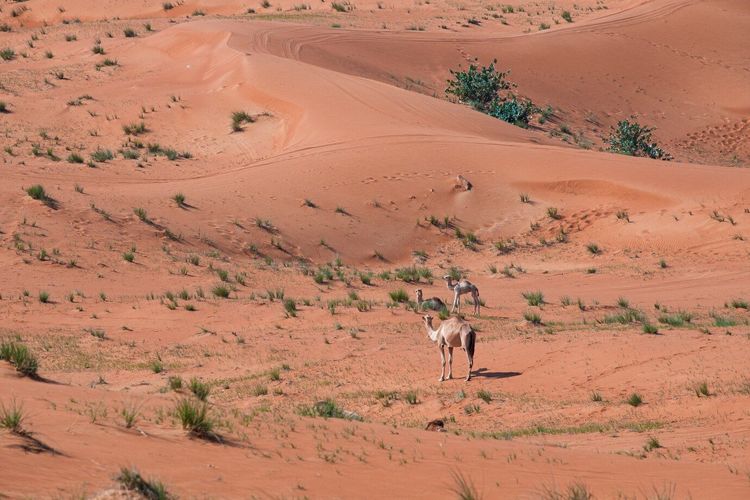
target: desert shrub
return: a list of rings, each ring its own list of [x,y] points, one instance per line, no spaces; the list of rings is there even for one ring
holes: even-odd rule
[[[480,67],[471,63],[467,71],[457,71],[451,70],[452,79],[448,81],[446,93],[454,95],[460,101],[470,105],[475,109],[482,112],[487,112],[492,106],[500,91],[509,89],[513,86],[506,78],[510,72],[500,72],[495,69],[495,60],[488,66]]]
[[[519,126],[527,126],[532,115],[537,109],[530,100],[519,99],[510,91],[514,86],[507,78],[510,72],[497,71],[495,67],[496,60],[488,66],[479,67],[471,63],[467,71],[457,71],[451,70],[452,79],[448,80],[447,94],[452,94],[460,101],[470,105],[478,111]]]
[[[108,149],[96,148],[98,149],[91,153],[91,157],[93,161],[100,162],[105,162],[114,159],[114,155],[112,151]]]
[[[94,54],[103,55],[105,54],[105,51],[103,47],[99,44],[95,44],[92,48],[92,51]]]
[[[129,38],[138,36],[135,30],[131,28],[125,28],[123,31],[125,37]]]
[[[544,304],[544,298],[542,292],[537,291],[535,292],[522,292],[523,299],[526,299],[529,306],[540,306]]]
[[[183,385],[183,379],[179,376],[170,376],[168,379],[168,386],[172,391],[176,391],[182,389]]]
[[[15,59],[16,55],[15,51],[13,49],[9,48],[5,48],[1,50],[0,51],[0,58],[6,61],[9,61]]]
[[[39,302],[44,303],[49,303],[50,298],[50,294],[46,291],[40,291],[38,296],[39,300]]]
[[[561,15],[562,19],[569,23],[572,23],[573,21],[571,13],[569,11],[565,10],[566,11],[563,11]]]
[[[621,120],[611,134],[608,141],[610,145],[609,150],[616,153],[633,156],[641,156],[655,159],[670,160],[672,157],[652,141],[651,135],[654,129],[648,127],[642,126],[635,121]]]
[[[234,111],[231,116],[231,127],[233,132],[239,132],[243,130],[242,125],[246,123],[252,123],[256,120],[251,115],[244,111]]]
[[[402,288],[389,292],[390,299],[394,302],[401,303],[408,302],[409,298],[408,293]]]
[[[192,434],[203,437],[209,435],[213,429],[214,425],[214,420],[208,415],[208,404],[204,402],[192,400],[187,397],[178,402],[175,411],[176,415],[180,421],[183,428]]]
[[[184,194],[182,193],[176,193],[172,198],[179,207],[184,207],[186,198]]]
[[[494,117],[523,128],[527,127],[532,116],[536,112],[536,108],[530,100],[526,99],[519,99],[515,96],[513,96],[503,101],[498,100],[494,101],[487,114]]]
[[[492,399],[492,396],[490,392],[483,389],[482,389],[477,392],[477,397],[481,399],[486,403],[490,403]]]
[[[67,161],[70,163],[75,163],[80,164],[84,163],[84,159],[80,154],[73,152],[67,157]]]
[[[332,2],[331,5],[332,9],[338,12],[350,12],[354,7],[351,3],[347,1],[342,1],[344,2]]]
[[[590,395],[590,397],[591,401],[596,402],[601,402],[603,401],[603,397],[602,396],[598,391],[592,391]]]
[[[642,396],[638,393],[633,393],[627,398],[626,403],[634,407],[637,407],[643,404],[643,400]]]
[[[643,326],[643,333],[655,335],[656,334],[658,334],[658,329],[656,326],[649,323],[644,323]]]
[[[189,383],[189,389],[196,397],[202,401],[206,400],[210,392],[210,387],[207,383],[203,382],[197,378],[193,377]]]
[[[297,306],[295,300],[287,298],[283,300],[283,305],[285,313],[288,317],[297,317]]]
[[[4,428],[11,432],[18,433],[22,433],[22,424],[25,416],[22,407],[17,404],[15,400],[7,407],[2,403],[0,401],[0,428]]]
[[[319,417],[326,418],[337,418],[355,420],[362,420],[362,418],[355,414],[349,413],[342,409],[334,400],[326,399],[327,400],[320,401],[310,406],[303,406],[298,409],[298,413],[303,416]]]
[[[174,5],[170,2],[165,2],[162,4],[163,10],[167,11],[173,9],[174,7]]]
[[[219,298],[228,298],[230,293],[230,292],[229,288],[223,285],[216,285],[212,290],[213,295]]]
[[[586,245],[586,249],[593,255],[598,255],[602,253],[602,251],[600,247],[595,243],[591,242]]]
[[[133,252],[129,251],[125,252],[122,254],[124,260],[131,263],[134,262],[135,258],[135,254]]]
[[[542,321],[541,316],[537,313],[529,311],[526,311],[523,316],[526,321],[535,325],[541,325]]]
[[[148,132],[148,128],[146,127],[145,122],[141,121],[142,122],[127,124],[122,126],[123,132],[127,135],[132,135],[136,136]]]
[[[43,201],[47,201],[48,197],[45,190],[42,185],[36,184],[26,189],[26,193],[33,199]]]
[[[2,341],[0,344],[0,359],[5,360],[15,367],[16,371],[25,376],[36,376],[38,368],[38,362],[36,358],[30,351],[27,346],[15,341]]]

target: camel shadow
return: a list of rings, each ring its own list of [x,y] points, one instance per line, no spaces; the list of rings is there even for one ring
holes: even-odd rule
[[[476,377],[482,377],[496,379],[501,379],[514,377],[522,375],[522,372],[514,372],[516,371],[508,372],[496,372],[488,371],[487,368],[482,368],[475,370],[473,376]]]

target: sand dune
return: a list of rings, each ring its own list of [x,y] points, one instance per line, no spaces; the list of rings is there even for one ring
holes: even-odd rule
[[[19,338],[38,356],[40,380],[20,376],[2,361],[0,404],[23,406],[25,432],[1,431],[2,494],[10,496],[95,496],[118,485],[112,478],[122,466],[134,466],[181,497],[455,498],[453,473],[463,474],[485,498],[556,498],[575,483],[600,498],[745,498],[748,494],[748,305],[747,225],[750,221],[748,154],[748,11],[743,1],[619,1],[513,5],[394,3],[363,3],[343,13],[324,4],[304,8],[282,2],[248,15],[244,1],[186,1],[166,10],[161,2],[29,2],[2,8],[3,41],[17,56],[0,64],[3,177],[0,187],[0,338]],[[460,271],[478,285],[486,307],[473,323],[479,334],[475,380],[438,383],[439,359],[411,305],[388,297],[396,289],[451,299],[440,275]],[[508,68],[520,94],[555,109],[549,120],[521,129],[444,98],[450,69],[495,59]],[[677,159],[665,162],[602,152],[611,125],[633,114],[656,129],[655,137]],[[186,435],[174,411],[177,400],[195,401],[187,385],[193,376],[210,384],[208,407],[220,440]],[[328,398],[365,422],[308,416],[312,404]],[[397,267],[424,267],[416,283],[399,277]],[[446,434],[421,430],[436,417],[445,420]],[[48,200],[32,199],[25,189],[43,184]],[[233,131],[231,115],[239,110],[251,117]],[[534,306],[521,295],[539,290],[545,299]],[[470,192],[456,187],[459,173],[474,185]],[[564,9],[574,12],[574,23],[559,22]],[[463,353],[457,353],[456,374],[465,373]],[[633,392],[643,396],[643,406],[627,404]]]

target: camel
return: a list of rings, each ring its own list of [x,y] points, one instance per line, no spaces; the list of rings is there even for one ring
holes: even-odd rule
[[[474,307],[474,313],[477,317],[480,313],[480,301],[478,288],[468,280],[462,279],[454,284],[453,279],[449,274],[443,277],[446,282],[448,289],[454,292],[453,304],[450,312],[453,313],[457,307],[460,315],[460,296],[464,294],[471,294]]]
[[[436,311],[440,311],[444,309],[447,309],[445,303],[441,299],[437,297],[433,297],[423,300],[423,293],[421,289],[416,289],[416,295],[417,309],[419,310],[428,309]]]
[[[457,317],[453,317],[442,322],[437,330],[433,329],[432,322],[433,318],[428,314],[423,317],[428,336],[433,342],[436,342],[440,350],[441,358],[441,371],[440,382],[446,380],[445,373],[445,366],[446,362],[445,358],[444,347],[448,347],[448,379],[452,379],[452,369],[453,349],[458,346],[466,351],[468,363],[468,370],[466,381],[470,381],[476,340],[476,333],[468,322]]]

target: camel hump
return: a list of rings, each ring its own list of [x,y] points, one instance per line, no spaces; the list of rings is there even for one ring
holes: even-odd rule
[[[458,174],[456,178],[456,187],[461,189],[465,191],[469,191],[472,190],[473,186],[471,182],[462,175]]]

